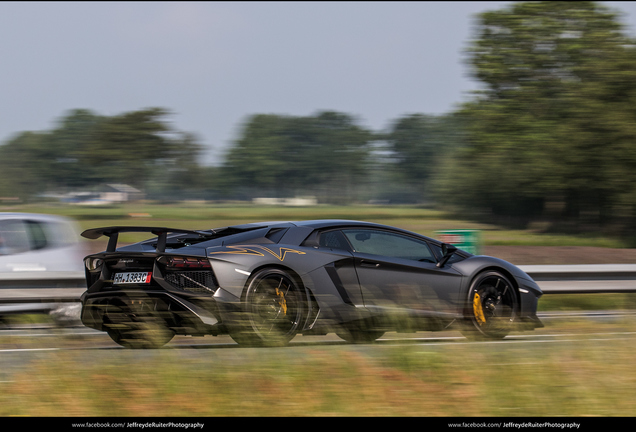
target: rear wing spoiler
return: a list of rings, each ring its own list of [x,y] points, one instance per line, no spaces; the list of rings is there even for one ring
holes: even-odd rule
[[[81,233],[81,236],[90,239],[97,239],[103,236],[109,237],[107,252],[114,252],[116,249],[119,233],[124,232],[148,232],[158,236],[156,251],[160,253],[165,252],[168,234],[193,234],[202,237],[211,237],[215,234],[211,232],[192,230],[162,227],[123,226],[112,226],[108,227],[89,229]]]

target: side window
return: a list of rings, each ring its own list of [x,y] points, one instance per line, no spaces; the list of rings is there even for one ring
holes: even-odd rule
[[[7,255],[45,248],[48,245],[46,233],[42,224],[34,221],[27,221],[16,219],[9,219],[7,220],[0,220],[0,255]]]
[[[46,245],[50,247],[62,247],[78,243],[77,234],[74,229],[73,225],[65,222],[51,221],[40,225],[44,230]]]
[[[350,250],[350,247],[346,239],[341,231],[328,231],[320,234],[319,241],[319,246],[333,249]]]
[[[418,239],[407,236],[386,231],[365,229],[351,229],[342,231],[351,244],[356,252],[387,256],[398,258],[432,263],[437,262],[435,258],[426,242]]]
[[[30,244],[31,249],[36,250],[45,248],[47,245],[47,237],[43,225],[40,223],[32,221],[27,221],[26,226],[29,232]]]
[[[30,250],[30,244],[26,226],[23,220],[9,219],[0,221],[0,254],[5,255],[14,254],[24,252]]]

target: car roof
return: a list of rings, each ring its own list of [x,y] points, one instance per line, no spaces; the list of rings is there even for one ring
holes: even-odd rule
[[[359,226],[360,227],[383,227],[398,230],[397,228],[370,222],[352,220],[336,219],[318,219],[316,220],[286,221],[269,221],[249,223],[227,226],[229,227],[217,227],[213,229],[229,228],[240,229],[268,228],[301,227],[305,227],[315,229],[345,227]]]
[[[229,226],[224,228],[251,230],[261,228],[269,228],[302,227],[314,230],[319,230],[331,228],[345,228],[359,227],[387,229],[408,234],[412,234],[421,235],[403,229],[392,226],[376,223],[356,220],[336,219],[317,219],[315,220],[288,221],[260,222]]]
[[[397,232],[429,238],[424,235],[393,226],[372,222],[354,220],[334,219],[323,219],[321,220],[311,220],[294,222],[295,225],[302,226],[314,229],[337,228],[353,228],[357,227],[362,228],[374,228],[385,229]],[[431,238],[430,240],[437,241],[437,240]]]
[[[322,219],[320,220],[311,220],[292,222],[298,226],[303,226],[313,228],[325,228],[329,227],[352,226],[375,226],[377,227],[384,226],[379,224],[370,222],[360,221],[355,220],[333,219]]]

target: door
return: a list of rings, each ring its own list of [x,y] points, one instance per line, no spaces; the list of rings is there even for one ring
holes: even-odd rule
[[[437,260],[425,240],[404,234],[391,231],[378,229],[357,228],[341,230],[353,248],[355,266],[365,307],[372,309],[380,309],[386,312],[406,310],[421,316],[444,316],[453,315],[458,311],[461,281],[461,275],[449,266],[441,268],[436,267]]]

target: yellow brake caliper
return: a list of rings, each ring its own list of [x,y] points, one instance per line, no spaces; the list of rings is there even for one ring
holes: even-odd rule
[[[473,309],[475,317],[477,321],[480,326],[484,324],[486,321],[481,302],[481,299],[478,293],[475,293],[473,303]]]
[[[280,305],[284,315],[286,315],[287,309],[287,307],[284,293],[277,288],[276,289],[276,295],[280,298],[279,302],[279,306]]]

